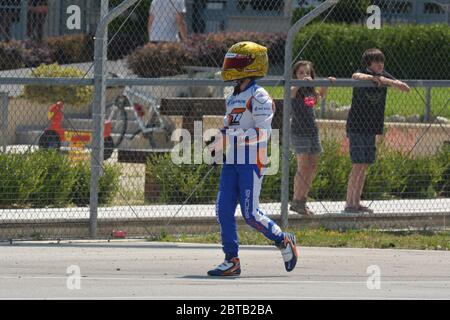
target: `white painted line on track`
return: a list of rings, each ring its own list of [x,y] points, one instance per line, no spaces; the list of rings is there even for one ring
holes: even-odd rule
[[[82,297],[69,297],[33,298],[12,298],[0,299],[1,300],[7,300],[11,301],[16,300],[180,300],[180,302],[194,300],[208,300],[206,301],[225,300],[222,304],[226,305],[231,304],[237,304],[230,301],[230,296],[217,296],[213,298],[210,296],[135,296],[118,296],[90,297],[84,296]],[[264,300],[340,300],[427,300],[427,299],[422,298],[400,297],[387,297],[373,296],[363,297],[360,296],[298,296],[294,297],[290,296],[279,296],[275,297],[271,296],[266,297],[266,296],[251,297],[247,296],[233,296],[233,300],[257,301]],[[446,301],[449,299],[441,298],[433,298],[428,300],[440,300]],[[264,302],[253,303],[256,304],[268,304]]]
[[[321,280],[276,280],[260,279],[260,280],[235,277],[223,278],[212,277],[208,278],[197,278],[193,279],[185,278],[146,278],[118,277],[82,277],[82,281],[126,281],[133,282],[131,281],[178,282],[194,283],[203,282],[208,283],[217,282],[233,284],[239,283],[260,284],[362,284],[366,285],[366,280],[362,281],[343,281]],[[441,284],[450,283],[450,279],[448,280],[384,280],[382,284],[407,284],[411,283],[420,284],[432,284],[437,283]],[[0,276],[0,280],[34,280],[43,279],[66,280],[67,276]]]

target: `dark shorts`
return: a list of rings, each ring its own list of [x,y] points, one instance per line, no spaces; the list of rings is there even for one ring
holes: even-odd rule
[[[301,135],[291,134],[291,143],[295,153],[298,154],[319,154],[322,152],[322,148],[318,134],[313,134],[309,136],[307,135]]]
[[[348,133],[349,142],[350,146],[350,156],[352,164],[373,164],[375,160],[376,152],[376,135],[370,134]]]

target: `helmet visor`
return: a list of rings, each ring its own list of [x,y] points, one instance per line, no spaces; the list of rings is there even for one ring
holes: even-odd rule
[[[233,69],[243,69],[250,65],[255,60],[252,57],[245,55],[230,53],[226,53],[224,61],[222,70]]]

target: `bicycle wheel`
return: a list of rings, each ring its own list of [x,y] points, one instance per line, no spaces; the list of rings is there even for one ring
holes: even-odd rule
[[[112,130],[111,135],[113,147],[116,148],[120,145],[124,137],[127,130],[127,116],[125,108],[130,105],[128,99],[124,96],[119,96],[114,102],[106,105],[106,111],[105,121],[111,121],[112,125]]]

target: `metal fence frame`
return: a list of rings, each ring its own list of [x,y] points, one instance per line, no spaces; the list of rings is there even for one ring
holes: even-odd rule
[[[223,87],[223,82],[218,79],[173,79],[141,78],[133,79],[107,78],[105,65],[107,53],[107,34],[108,24],[122,13],[139,1],[137,0],[125,0],[118,6],[105,15],[98,25],[95,37],[94,66],[94,78],[14,78],[10,77],[0,78],[0,84],[33,85],[52,85],[61,86],[74,85],[81,86],[90,85],[94,86],[93,108],[92,113],[94,127],[93,132],[91,167],[90,216],[89,229],[91,238],[96,238],[97,232],[98,192],[98,182],[102,172],[102,163],[98,160],[103,158],[103,137],[105,110],[105,92],[106,86],[124,86],[131,85],[150,86],[154,85],[163,86],[212,86]],[[262,85],[279,86],[284,86],[284,99],[282,155],[281,210],[281,224],[283,228],[288,227],[289,175],[289,123],[291,108],[290,89],[292,85],[312,87],[318,86],[341,87],[375,87],[374,83],[370,81],[358,81],[350,79],[339,79],[332,84],[327,80],[319,80],[309,81],[292,79],[291,74],[293,41],[295,36],[302,27],[331,7],[339,2],[339,0],[327,0],[293,25],[288,32],[285,50],[284,77],[275,79],[262,79],[258,82]],[[430,111],[431,87],[450,87],[450,80],[411,80],[405,82],[411,87],[426,87],[426,94],[425,117],[429,117]],[[101,3],[107,6],[108,0]]]

